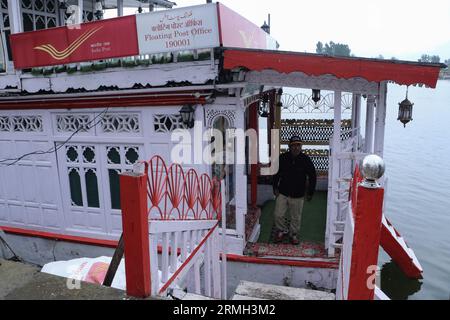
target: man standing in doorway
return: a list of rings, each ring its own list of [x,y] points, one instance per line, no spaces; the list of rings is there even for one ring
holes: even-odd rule
[[[282,242],[285,234],[289,233],[291,243],[296,245],[299,244],[298,232],[299,232],[304,201],[310,201],[314,193],[316,184],[316,172],[313,164],[309,156],[301,152],[302,142],[299,136],[292,136],[289,143],[289,151],[282,154],[279,160],[279,172],[274,176],[273,183],[273,189],[276,197],[275,212],[275,227],[276,231],[275,240],[276,243]],[[290,215],[290,225],[287,227],[285,217],[287,210]]]

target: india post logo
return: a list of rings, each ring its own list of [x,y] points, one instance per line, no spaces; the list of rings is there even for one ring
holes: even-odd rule
[[[81,35],[74,41],[65,49],[61,51],[57,50],[54,46],[50,44],[45,44],[33,48],[36,50],[40,50],[45,52],[49,54],[53,58],[57,60],[62,60],[68,57],[74,52],[86,41],[102,28],[102,26],[98,26],[100,27],[95,27],[85,32]]]

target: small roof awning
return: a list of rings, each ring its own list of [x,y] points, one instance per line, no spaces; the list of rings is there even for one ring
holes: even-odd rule
[[[294,72],[301,72],[310,76],[334,75],[336,77],[342,79],[363,78],[370,82],[392,81],[400,85],[424,85],[432,88],[436,87],[440,69],[447,66],[443,64],[423,63],[394,60],[387,60],[353,57],[340,57],[315,54],[282,51],[224,48],[224,68],[230,70],[241,67],[253,71],[274,70],[280,73],[288,74]]]

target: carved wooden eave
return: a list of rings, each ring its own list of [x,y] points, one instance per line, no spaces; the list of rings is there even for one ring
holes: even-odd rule
[[[266,50],[224,48],[223,69],[235,72],[247,70],[245,80],[249,83],[265,85],[298,87],[324,89],[343,91],[366,94],[376,93],[379,85],[388,81],[392,81],[400,85],[417,85],[421,84],[435,89],[440,70],[446,66],[442,64],[421,63],[406,61],[395,61],[355,57],[342,57],[293,52]]]
[[[287,74],[282,73],[272,70],[265,70],[261,71],[250,71],[246,73],[245,80],[250,84],[287,87],[307,88],[311,88],[323,90],[335,90],[345,92],[350,92],[360,94],[367,94],[376,95],[378,92],[378,83],[374,82],[370,82],[362,78],[344,79],[339,79],[333,75],[311,76],[305,74],[301,72],[295,72]]]
[[[153,65],[146,67],[122,68],[117,68],[100,71],[70,74],[64,73],[47,76],[36,76],[29,74],[24,74],[20,76],[21,90],[29,93],[46,92],[62,93],[73,90],[96,91],[103,87],[114,87],[118,89],[129,89],[137,86],[146,87],[160,87],[165,86],[170,83],[188,83],[192,85],[203,85],[217,78],[218,72],[218,62],[213,63],[210,60],[206,61],[182,62],[157,65]],[[9,83],[14,82],[10,80]]]

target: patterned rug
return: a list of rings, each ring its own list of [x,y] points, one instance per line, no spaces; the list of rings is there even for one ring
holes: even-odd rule
[[[261,210],[259,207],[253,208],[249,206],[247,209],[247,212],[245,216],[245,239],[249,239],[255,227],[259,222],[261,214]],[[236,209],[234,205],[228,205],[227,210],[227,228],[234,229],[236,228]]]
[[[306,242],[302,242],[298,245],[294,245],[287,243],[274,244],[270,243],[248,243],[245,249],[245,255],[260,257],[267,256],[289,257],[304,258],[327,258],[326,251],[323,244],[319,243]]]

